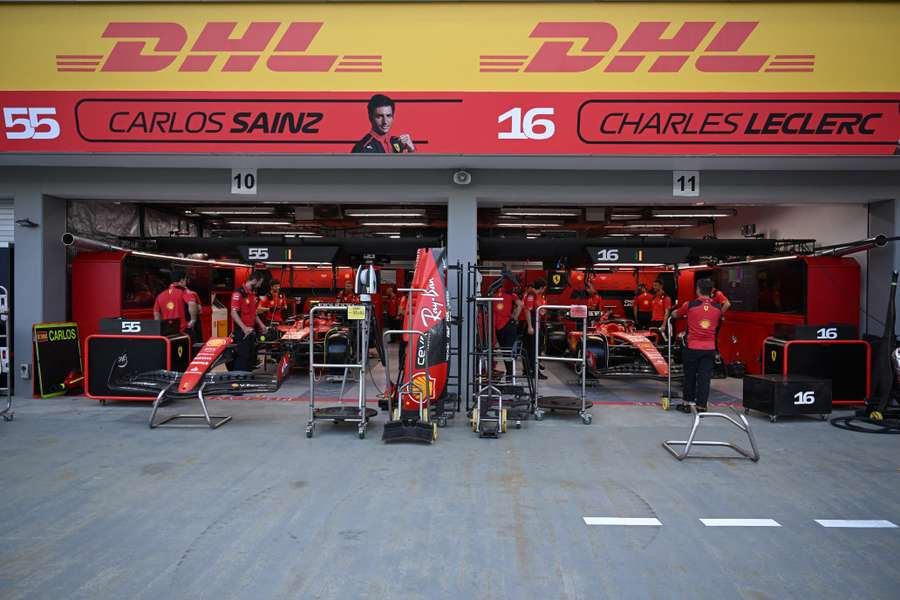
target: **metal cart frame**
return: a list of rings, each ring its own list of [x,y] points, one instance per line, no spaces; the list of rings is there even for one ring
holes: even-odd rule
[[[358,423],[357,430],[359,439],[365,438],[369,418],[366,407],[366,392],[365,377],[368,360],[368,350],[370,321],[372,317],[372,307],[367,304],[356,305],[318,304],[310,309],[309,315],[310,323],[314,323],[315,313],[320,312],[340,312],[349,313],[350,306],[362,306],[365,311],[365,317],[360,319],[356,328],[357,350],[359,362],[355,363],[334,364],[325,362],[315,363],[314,344],[314,335],[309,335],[309,419],[306,426],[306,438],[313,438],[317,421],[344,421]],[[336,418],[333,414],[329,415],[325,409],[315,409],[315,369],[344,369],[344,383],[348,370],[359,370],[358,411],[357,416]],[[342,400],[344,387],[342,382],[341,395]],[[322,360],[328,360],[326,355]]]
[[[544,305],[535,308],[534,363],[534,396],[535,416],[536,420],[542,420],[547,410],[572,410],[572,409],[549,405],[542,407],[541,402],[542,398],[539,394],[540,379],[537,375],[541,361],[581,364],[580,393],[581,407],[578,413],[584,424],[592,424],[592,415],[588,409],[593,405],[586,400],[586,369],[587,327],[588,317],[586,307],[582,305]],[[549,310],[568,310],[570,318],[582,319],[581,353],[579,358],[559,357],[540,354],[540,338],[541,314]],[[584,312],[583,316],[572,316],[572,310],[576,307]]]

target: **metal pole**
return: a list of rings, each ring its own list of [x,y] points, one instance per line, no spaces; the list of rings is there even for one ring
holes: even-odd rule
[[[586,410],[586,374],[587,354],[586,350],[587,340],[587,313],[586,311],[583,319],[582,334],[582,349],[581,356],[582,360],[581,377],[581,389],[582,411],[582,417]]]
[[[314,316],[319,307],[314,306],[310,308],[309,319],[309,392],[310,396],[309,411],[309,420],[308,427],[313,426],[314,422],[315,383],[314,364],[315,364],[314,355],[314,339],[315,335]]]

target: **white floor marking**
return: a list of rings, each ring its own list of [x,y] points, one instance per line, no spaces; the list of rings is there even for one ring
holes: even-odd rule
[[[897,525],[887,520],[817,520],[815,521],[822,526],[828,528],[897,528]]]
[[[699,519],[706,527],[782,527],[779,523],[772,519]]]
[[[621,526],[661,526],[662,524],[657,518],[628,518],[606,517],[583,517],[584,521],[586,525],[598,525]]]

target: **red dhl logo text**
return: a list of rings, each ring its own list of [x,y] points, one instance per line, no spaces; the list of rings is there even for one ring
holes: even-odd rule
[[[315,38],[323,26],[323,22],[291,22],[286,25],[280,22],[251,22],[243,28],[243,34],[236,33],[238,22],[207,22],[196,39],[190,40],[186,28],[175,22],[110,22],[100,37],[116,41],[107,54],[58,54],[56,58],[57,70],[61,72],[156,72],[172,69],[182,72],[250,72],[262,65],[271,72],[382,72],[382,55],[343,55],[317,54],[309,52]]]
[[[640,22],[620,44],[619,30],[609,22],[539,22],[530,34],[529,38],[545,40],[534,55],[522,54],[480,55],[480,72],[485,73],[582,73],[597,68],[603,63],[602,71],[608,73],[632,73],[639,70],[654,73],[679,73],[690,62],[697,71],[708,73],[754,73],[762,71],[776,73],[813,72],[815,54],[744,54],[739,52],[758,25],[759,21],[728,21],[721,24],[713,21],[688,21],[681,23],[676,31],[670,32],[674,22],[666,21]]]

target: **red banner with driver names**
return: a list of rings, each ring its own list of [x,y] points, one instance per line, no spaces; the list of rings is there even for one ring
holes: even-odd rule
[[[385,93],[397,103],[390,136],[410,135],[417,153],[488,155],[608,155],[672,154],[897,155],[900,136],[900,94],[618,94],[490,92],[436,93]],[[0,152],[35,153],[348,153],[370,130],[366,106],[372,93],[308,93],[0,92],[4,116]]]

